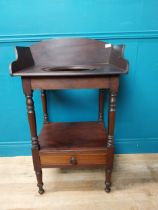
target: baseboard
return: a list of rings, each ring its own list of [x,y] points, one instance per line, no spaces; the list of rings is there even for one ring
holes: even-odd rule
[[[123,139],[115,142],[115,148],[116,154],[127,154],[144,153],[158,153],[158,138],[148,138],[146,139],[131,139],[125,140]]]
[[[155,139],[151,138],[146,139],[120,139],[115,141],[115,153],[118,154],[126,154],[145,153],[158,153],[158,139],[154,138]],[[0,145],[0,155],[1,157],[18,156],[27,156],[31,155],[31,144],[27,142],[21,142],[17,141],[19,142],[1,142]]]
[[[26,156],[31,155],[31,143],[25,142],[17,142],[13,141],[15,142],[0,142],[0,157],[4,157],[17,156]]]

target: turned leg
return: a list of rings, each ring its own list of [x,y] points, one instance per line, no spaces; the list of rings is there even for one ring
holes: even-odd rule
[[[32,94],[28,95],[26,95],[26,101],[28,113],[28,117],[30,128],[32,140],[32,156],[33,160],[34,168],[36,174],[37,180],[37,185],[39,189],[38,193],[43,194],[44,192],[43,187],[42,176],[42,172],[40,163],[39,152],[39,146],[37,134],[36,127],[36,123],[34,107],[34,103],[32,98]]]
[[[23,87],[24,93],[26,97],[26,101],[28,117],[32,142],[32,156],[34,168],[37,180],[37,185],[39,189],[38,193],[42,194],[44,193],[42,177],[42,171],[40,162],[39,151],[40,148],[38,140],[36,125],[36,121],[34,108],[34,104],[32,96],[32,91],[30,85],[30,80],[28,79],[23,79]]]
[[[47,105],[46,92],[45,90],[41,90],[41,94],[42,104],[44,116],[44,123],[48,123],[48,118]]]
[[[117,93],[115,92],[111,92],[110,90],[109,104],[108,121],[108,134],[107,151],[107,159],[106,172],[105,189],[106,192],[110,192],[111,188],[111,177],[113,165],[114,153],[114,129],[115,117],[116,99]]]
[[[104,96],[105,90],[103,89],[99,89],[99,113],[98,120],[102,122],[103,121],[104,113]]]

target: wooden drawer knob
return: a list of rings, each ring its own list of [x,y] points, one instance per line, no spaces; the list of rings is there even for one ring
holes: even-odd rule
[[[77,165],[77,161],[76,157],[70,157],[70,164],[75,165]]]

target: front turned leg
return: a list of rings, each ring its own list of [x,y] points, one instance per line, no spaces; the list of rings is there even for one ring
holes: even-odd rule
[[[106,179],[105,180],[105,190],[108,194],[111,190],[111,178],[113,166],[114,152],[114,148],[112,147],[110,148],[108,148],[107,154],[108,158],[107,162],[107,166],[105,170]]]
[[[106,177],[105,186],[105,190],[108,194],[111,190],[111,179],[112,169],[106,169]]]
[[[116,99],[117,93],[115,92],[110,92],[109,103],[108,121],[108,134],[107,151],[107,158],[106,173],[105,186],[105,190],[107,193],[111,191],[111,177],[113,165],[114,153],[114,131],[115,117],[116,103]]]
[[[34,104],[32,96],[32,91],[28,92],[30,93],[26,92],[26,101],[28,117],[30,129],[32,142],[32,156],[34,168],[37,180],[37,185],[39,189],[38,193],[42,194],[44,193],[42,177],[42,171],[40,162],[39,151],[40,147],[38,141],[37,131],[36,126],[36,121],[34,108]]]
[[[43,188],[42,175],[42,170],[40,171],[35,171],[37,180],[37,183],[38,181],[37,185],[39,189],[39,192],[38,190],[39,194],[43,194],[45,192]]]

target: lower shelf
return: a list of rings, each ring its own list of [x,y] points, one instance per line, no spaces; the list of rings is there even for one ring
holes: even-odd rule
[[[82,122],[78,123],[51,123],[45,124],[39,136],[40,151],[39,153],[42,167],[56,167],[71,166],[75,167],[80,166],[94,166],[101,165],[105,166],[106,162],[106,153],[107,133],[102,122]]]

